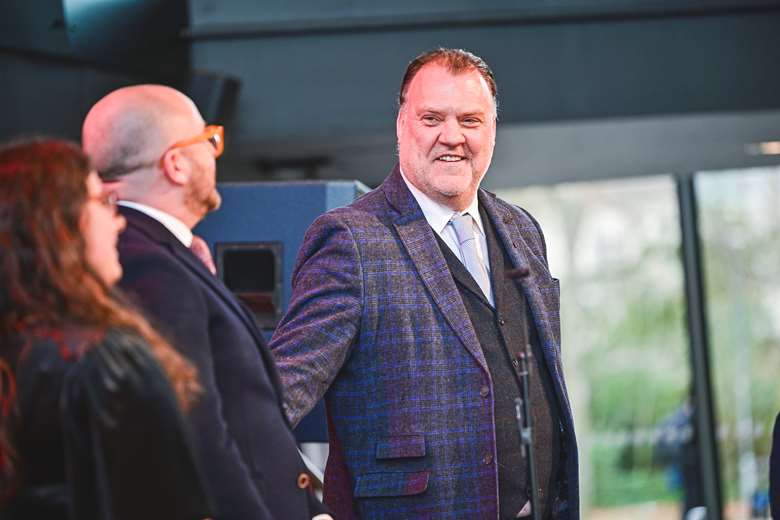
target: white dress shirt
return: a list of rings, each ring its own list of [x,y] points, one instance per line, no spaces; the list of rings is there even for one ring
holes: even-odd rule
[[[475,197],[466,209],[460,212],[455,211],[435,201],[410,183],[401,170],[402,178],[420,207],[427,221],[431,227],[443,240],[459,260],[463,263],[463,259],[454,227],[448,223],[454,214],[468,214],[473,217],[475,232],[479,246],[477,253],[490,276],[490,268],[485,231],[478,208],[478,197]],[[491,286],[486,297],[490,304],[495,305]]]
[[[183,245],[189,249],[193,240],[193,234],[189,227],[177,218],[167,213],[155,208],[134,201],[119,200],[117,205],[134,209],[156,220],[172,233]]]

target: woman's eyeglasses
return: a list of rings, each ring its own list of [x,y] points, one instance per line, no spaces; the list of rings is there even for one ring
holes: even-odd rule
[[[116,193],[112,191],[96,196],[88,198],[100,204],[113,212],[117,212],[118,208],[118,197]]]

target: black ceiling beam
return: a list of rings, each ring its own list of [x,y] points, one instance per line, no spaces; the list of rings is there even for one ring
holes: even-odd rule
[[[766,12],[780,12],[780,0],[689,0],[685,2],[678,0],[659,0],[652,2],[632,2],[624,1],[570,5],[534,5],[520,8],[418,13],[407,15],[348,16],[336,18],[306,18],[244,23],[202,23],[184,29],[182,35],[185,39],[196,40],[290,36],[297,36],[318,34],[413,30],[432,28],[474,27],[478,26],[546,24],[690,17],[733,15]]]

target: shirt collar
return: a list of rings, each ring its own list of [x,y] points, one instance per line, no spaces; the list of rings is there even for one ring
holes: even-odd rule
[[[136,210],[152,218],[160,223],[178,239],[185,247],[189,248],[192,244],[193,236],[192,232],[187,225],[175,217],[158,209],[134,201],[119,200],[118,205]]]
[[[476,195],[467,208],[461,212],[455,211],[439,203],[428,196],[409,182],[402,171],[400,171],[403,180],[417,202],[430,226],[439,234],[443,232],[453,215],[458,214],[470,214],[476,223],[480,233],[484,236],[484,230],[478,207],[478,198]]]

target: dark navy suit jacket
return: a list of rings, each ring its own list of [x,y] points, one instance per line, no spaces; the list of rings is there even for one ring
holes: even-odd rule
[[[189,417],[207,482],[218,511],[217,519],[309,519],[324,510],[307,489],[299,489],[298,476],[306,470],[297,452],[297,445],[281,406],[281,389],[275,366],[254,319],[225,286],[172,234],[159,222],[133,209],[121,207],[128,224],[119,241],[120,258],[124,271],[120,286],[142,309],[155,327],[196,366],[204,392]]]

